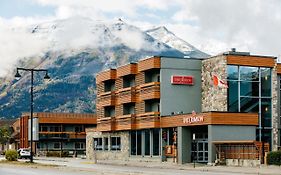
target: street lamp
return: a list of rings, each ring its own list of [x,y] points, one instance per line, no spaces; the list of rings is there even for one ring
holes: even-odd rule
[[[20,79],[21,77],[19,71],[26,71],[31,72],[31,90],[30,95],[31,99],[30,106],[30,121],[31,119],[30,126],[30,133],[31,131],[30,137],[31,153],[30,158],[30,162],[33,163],[33,104],[33,93],[34,77],[34,72],[45,72],[44,80],[45,79],[50,79],[49,75],[48,74],[48,70],[46,69],[31,69],[21,68],[17,68],[17,71],[15,77],[16,79]]]

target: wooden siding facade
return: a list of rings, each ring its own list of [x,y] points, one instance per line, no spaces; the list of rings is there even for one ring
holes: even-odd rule
[[[127,130],[140,129],[160,126],[160,114],[156,110],[157,115],[155,117],[155,112],[145,112],[145,104],[144,100],[155,99],[160,99],[160,82],[145,83],[145,72],[154,69],[160,69],[160,57],[153,57],[148,59],[139,61],[138,63],[134,63],[130,64],[120,67],[115,70],[110,70],[102,72],[97,75],[97,102],[96,106],[97,112],[97,131],[115,131]],[[115,80],[115,89],[109,92],[104,92],[104,82],[108,80]],[[134,114],[124,114],[124,109],[123,104],[134,104]],[[129,87],[124,87],[124,81],[126,76],[134,77],[134,84]],[[114,107],[115,111],[114,116],[110,117],[105,116],[106,111],[105,107],[108,106]]]
[[[232,65],[250,66],[263,67],[274,67],[275,65],[275,57],[260,56],[244,55],[227,55],[226,54],[227,64]]]

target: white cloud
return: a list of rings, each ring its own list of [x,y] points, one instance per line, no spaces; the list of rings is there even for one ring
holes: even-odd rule
[[[0,30],[1,34],[0,41],[1,46],[0,51],[1,64],[0,65],[0,75],[12,64],[19,58],[31,56],[37,53],[41,53],[48,47],[49,41],[41,40],[23,30],[10,30],[16,28],[53,19],[63,19],[75,16],[82,16],[98,20],[105,20],[122,17],[124,21],[137,26],[143,29],[147,29],[154,26],[163,25],[180,37],[196,47],[208,53],[215,54],[228,50],[233,47],[237,47],[237,50],[246,51],[250,51],[255,54],[278,55],[281,53],[281,46],[280,42],[281,34],[281,1],[277,0],[270,0],[266,1],[260,0],[214,0],[210,1],[202,0],[177,0],[173,1],[167,0],[137,0],[133,1],[129,0],[78,0],[29,0],[43,6],[53,6],[56,10],[54,16],[16,17],[8,20],[0,17]],[[77,28],[69,26],[72,30],[67,31],[63,36],[52,36],[59,38],[58,49],[67,45],[72,48],[83,46],[87,46],[90,42],[94,42],[100,39],[94,37],[89,38],[85,29],[77,27]],[[144,45],[141,36],[132,34],[138,42],[133,42],[128,35],[119,34],[123,39],[124,44],[129,45],[137,49]],[[76,39],[69,40],[69,35],[76,36]]]
[[[18,28],[18,25],[12,25],[12,23],[10,23],[0,18],[0,34],[1,32],[0,43],[1,47],[0,48],[0,56],[1,60],[0,69],[0,76],[3,76],[7,71],[12,69],[14,65],[19,58],[30,57],[37,56],[43,53],[47,45],[48,44],[44,41],[40,40],[21,28]],[[17,24],[22,23],[21,19],[17,19],[15,23]]]

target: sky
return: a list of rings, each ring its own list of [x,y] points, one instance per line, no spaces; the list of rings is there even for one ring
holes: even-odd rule
[[[45,43],[37,40],[22,30],[14,30],[28,25],[44,23],[43,22],[61,19],[66,19],[75,16],[81,16],[97,20],[108,20],[121,18],[125,22],[136,26],[144,30],[159,26],[164,26],[181,38],[193,45],[197,48],[209,54],[214,55],[235,48],[239,51],[247,51],[253,54],[257,54],[277,56],[281,54],[281,0],[215,0],[153,0],[108,0],[0,0],[0,76],[7,72],[15,62],[19,58],[31,56],[35,50],[41,50],[46,47]]]

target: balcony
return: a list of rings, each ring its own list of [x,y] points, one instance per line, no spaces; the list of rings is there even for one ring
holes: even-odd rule
[[[61,140],[68,139],[85,139],[86,137],[86,133],[84,132],[51,132],[45,131],[43,132],[39,132],[39,139],[52,139],[56,140],[57,139]]]
[[[132,63],[121,67],[117,69],[117,77],[119,77],[129,75],[137,74],[137,65],[136,63]]]
[[[118,91],[117,92],[117,103],[120,104],[127,103],[136,102],[136,96],[135,89],[137,88],[133,87],[127,87],[129,88],[124,88]]]
[[[116,131],[123,130],[130,130],[135,129],[135,114],[127,114],[129,115],[125,115],[116,117],[115,122],[115,129]]]
[[[98,102],[98,106],[111,106],[115,105],[115,92],[111,91],[110,92],[106,92],[99,95],[97,100]]]
[[[136,115],[135,129],[139,129],[154,128],[159,128],[160,126],[160,112],[149,112],[145,113]]]
[[[97,121],[97,130],[100,131],[112,131],[116,128],[114,126],[115,120],[115,118],[109,117],[105,117],[103,118],[99,118]]]
[[[116,70],[114,69],[110,69],[110,70],[102,72],[98,74],[97,73],[96,79],[96,83],[98,84],[104,81],[108,80],[112,80],[116,79]]]
[[[152,69],[159,68],[161,67],[161,64],[160,57],[153,57],[151,58],[139,61],[138,66],[138,71],[144,71]]]
[[[139,86],[140,90],[140,100],[158,99],[160,99],[160,82],[150,82],[152,83],[147,83]]]

